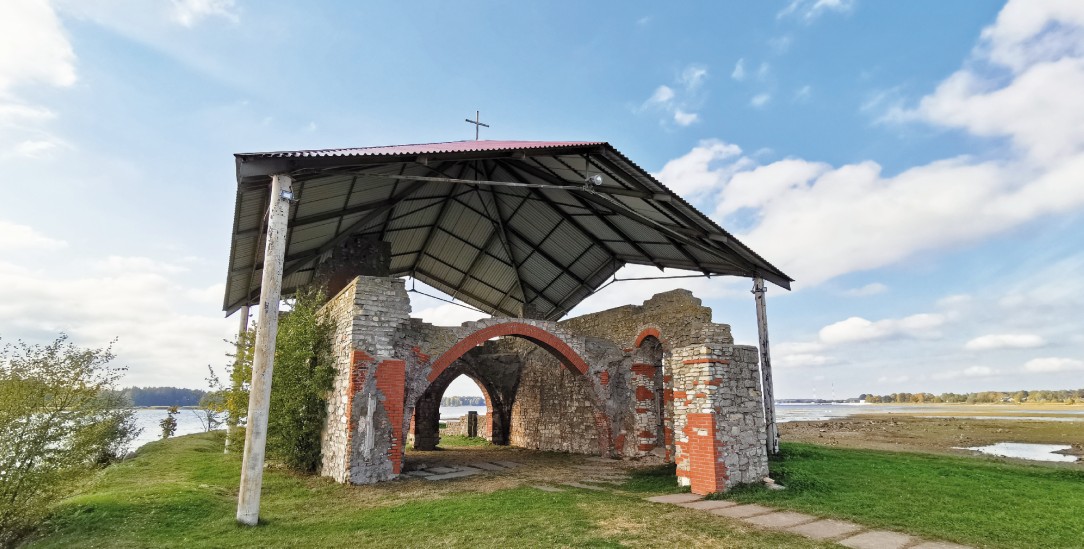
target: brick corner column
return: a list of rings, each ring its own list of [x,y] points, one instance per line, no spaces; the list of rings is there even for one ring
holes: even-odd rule
[[[727,470],[723,456],[723,445],[716,435],[716,415],[712,413],[692,413],[687,415],[687,421],[685,429],[688,439],[689,465],[688,476],[691,493],[702,495],[725,491],[727,487]]]
[[[406,363],[401,360],[384,360],[378,366],[376,372],[376,387],[384,396],[383,406],[391,428],[391,439],[387,457],[391,464],[393,474],[397,475],[401,473],[404,460],[404,449],[405,439],[403,431],[404,420]]]

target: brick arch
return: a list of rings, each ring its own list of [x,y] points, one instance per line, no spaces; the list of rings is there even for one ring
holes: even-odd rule
[[[589,366],[583,356],[573,348],[569,341],[573,336],[564,335],[558,330],[549,330],[516,319],[487,325],[485,319],[476,324],[484,326],[472,332],[468,330],[477,323],[465,323],[462,327],[469,333],[438,357],[432,364],[428,380],[433,382],[458,359],[472,349],[495,337],[513,336],[523,338],[547,350],[563,365],[571,371],[586,376],[589,370]],[[610,418],[606,413],[597,393],[592,388],[589,392],[594,403],[593,412],[600,455],[609,456],[613,451]],[[553,323],[545,323],[554,327]]]
[[[653,326],[651,326],[643,329],[637,336],[634,343],[634,347],[639,348],[647,337],[653,337],[661,342],[663,341],[658,328]]]
[[[426,440],[420,441],[416,438],[415,446],[421,449],[432,449],[436,444],[436,440],[439,436],[438,432],[440,400],[452,382],[461,375],[470,379],[480,388],[486,403],[487,415],[486,428],[483,435],[495,444],[507,444],[508,434],[505,424],[505,416],[509,415],[504,408],[508,405],[500,397],[500,393],[489,380],[465,367],[462,361],[457,361],[447,368],[419,395],[414,403],[415,415],[414,419],[416,436],[421,434]]]
[[[471,349],[495,337],[510,336],[520,337],[528,340],[551,352],[561,363],[572,371],[585,375],[589,368],[583,357],[566,342],[563,337],[539,327],[521,322],[510,321],[487,326],[469,334],[443,353],[433,362],[428,380],[432,382],[449,366]]]

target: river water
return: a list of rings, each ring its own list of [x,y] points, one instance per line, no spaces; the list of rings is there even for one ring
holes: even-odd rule
[[[1012,407],[970,405],[966,407],[937,405],[874,405],[852,404],[776,404],[777,421],[781,423],[796,421],[820,421],[866,413],[935,414],[939,417],[966,417],[970,419],[1033,420],[1064,421],[1084,421],[1084,410],[1076,409],[1064,410],[1020,410],[1021,416],[953,415],[963,411],[974,413],[987,410],[1010,411]],[[135,409],[136,424],[143,430],[130,446],[133,450],[147,443],[161,438],[161,429],[159,422],[166,417],[166,409]],[[177,436],[205,431],[199,419],[198,410],[182,409],[177,417]],[[477,411],[481,416],[486,414],[486,406],[447,406],[440,408],[440,418],[446,420],[465,416],[470,411]],[[1057,414],[1063,417],[1042,417]]]

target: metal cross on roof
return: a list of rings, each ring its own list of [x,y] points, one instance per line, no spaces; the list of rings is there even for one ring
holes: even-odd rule
[[[465,119],[466,122],[476,125],[476,134],[475,141],[479,140],[479,131],[482,126],[489,128],[490,126],[487,124],[480,122],[480,112],[476,110],[476,116],[475,120]]]

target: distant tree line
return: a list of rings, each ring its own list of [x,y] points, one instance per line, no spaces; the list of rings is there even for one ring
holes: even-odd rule
[[[486,406],[485,398],[480,396],[444,396],[441,401],[441,406]]]
[[[121,390],[122,395],[128,397],[134,406],[138,407],[159,406],[198,406],[206,391],[194,389],[171,387],[131,387]]]
[[[992,391],[965,393],[944,393],[937,395],[930,393],[909,393],[903,392],[883,395],[867,394],[860,395],[860,399],[864,399],[868,403],[958,403],[975,404],[998,403],[1064,403],[1069,404],[1084,403],[1084,388],[1074,390],[1022,390],[1011,392]]]

